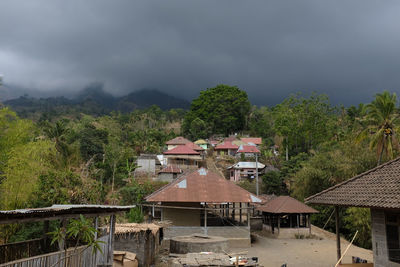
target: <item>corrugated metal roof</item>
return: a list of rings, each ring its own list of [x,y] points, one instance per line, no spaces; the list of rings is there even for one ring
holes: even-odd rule
[[[256,162],[239,162],[227,168],[229,169],[233,168],[237,169],[252,168],[256,169]],[[262,169],[266,166],[258,161],[258,168],[260,169]]]
[[[54,205],[50,207],[38,208],[27,209],[7,210],[0,210],[0,223],[7,223],[8,220],[22,219],[26,220],[39,218],[44,220],[49,219],[56,216],[66,216],[70,215],[79,214],[86,215],[84,214],[107,213],[113,213],[121,211],[127,211],[137,206],[136,205],[124,206],[98,205]]]
[[[352,178],[307,198],[305,202],[308,204],[320,204],[344,206],[364,207],[373,208],[400,208],[400,158],[397,158]]]
[[[318,211],[293,198],[289,196],[278,196],[273,198],[266,202],[267,203],[256,208],[258,210],[269,213],[282,214],[297,213],[301,214],[310,213],[318,213]]]
[[[167,185],[150,195],[145,199],[149,202],[204,202],[208,203],[241,202],[245,203],[260,202],[262,201],[249,192],[220,176],[212,171],[202,168],[185,175],[184,175]]]

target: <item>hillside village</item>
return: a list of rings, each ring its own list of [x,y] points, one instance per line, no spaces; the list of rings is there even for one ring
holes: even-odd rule
[[[0,137],[3,165],[0,183],[0,266],[219,266],[335,266],[393,266],[398,260],[397,248],[398,218],[398,148],[394,134],[396,122],[374,123],[375,113],[382,105],[392,110],[388,118],[396,116],[396,95],[385,92],[377,95],[368,106],[349,107],[344,114],[332,107],[324,96],[313,95],[308,98],[292,96],[272,109],[251,107],[245,93],[236,87],[219,85],[207,90],[194,100],[189,111],[173,110],[164,111],[155,106],[142,110],[98,116],[71,111],[50,116],[41,110],[34,111],[35,116],[22,118],[6,106],[0,109],[0,125],[4,130]],[[376,143],[372,132],[385,142]],[[224,99],[236,98],[236,106]],[[210,107],[210,98],[217,104]],[[369,129],[384,129],[373,132]]]

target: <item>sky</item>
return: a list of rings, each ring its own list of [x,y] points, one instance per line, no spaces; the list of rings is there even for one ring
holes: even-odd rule
[[[375,94],[383,91],[400,92],[400,1],[340,0],[335,1],[317,0],[270,0],[255,1],[222,0],[214,1],[162,0],[158,1],[148,0],[51,0],[43,1],[1,0],[0,5],[0,73],[3,77],[4,85],[26,88],[32,91],[68,94],[77,91],[94,82],[104,83],[105,90],[115,95],[121,95],[144,88],[155,88],[175,96],[190,99],[197,97],[200,91],[221,83],[237,86],[247,92],[252,103],[259,105],[272,105],[278,103],[291,94],[301,92],[307,94],[311,92],[324,93],[330,97],[332,103],[348,105],[371,101]]]

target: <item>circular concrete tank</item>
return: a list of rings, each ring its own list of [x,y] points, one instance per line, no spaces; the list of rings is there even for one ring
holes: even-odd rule
[[[191,236],[180,236],[171,238],[170,243],[170,253],[182,254],[198,252],[223,252],[228,250],[228,241],[226,238],[215,236],[189,235]]]

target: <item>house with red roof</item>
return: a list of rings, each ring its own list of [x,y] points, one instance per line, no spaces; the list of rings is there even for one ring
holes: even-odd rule
[[[167,149],[170,150],[180,145],[184,145],[192,142],[181,136],[179,136],[170,140],[165,143],[167,145]]]
[[[261,145],[262,143],[262,138],[258,137],[243,137],[239,139],[242,139],[240,140],[250,145],[253,144],[257,146]]]
[[[237,151],[236,152],[236,156],[240,157],[243,154],[245,158],[254,157],[255,157],[257,153],[258,155],[261,153],[259,149],[254,145],[240,145]]]
[[[227,141],[225,140],[224,142],[217,145],[216,145],[214,149],[217,155],[226,155],[235,156],[236,152],[239,147],[231,142],[232,141]]]
[[[182,169],[189,169],[201,167],[203,165],[204,159],[200,152],[196,151],[188,146],[186,145],[179,145],[169,150],[168,150],[163,153],[164,157],[166,160],[168,165],[174,165]]]

